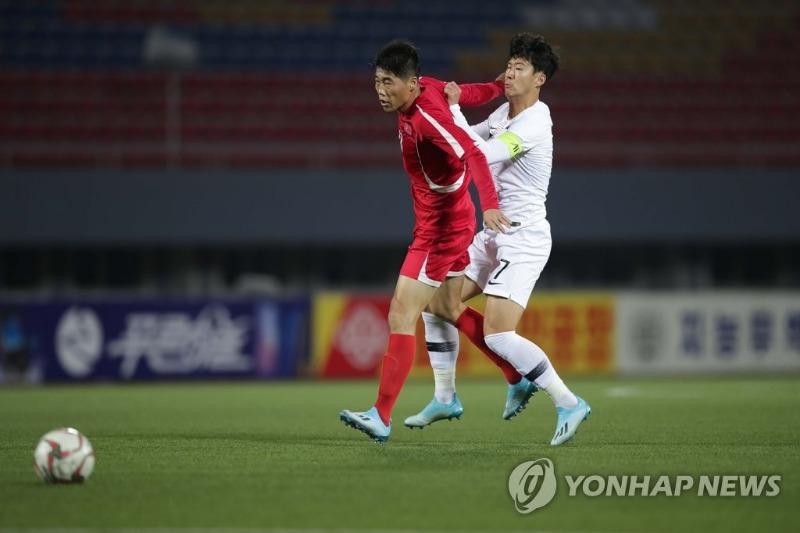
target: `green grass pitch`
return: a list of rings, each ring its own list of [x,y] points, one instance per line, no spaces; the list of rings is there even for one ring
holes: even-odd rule
[[[392,436],[384,447],[338,421],[339,409],[367,409],[375,399],[377,382],[267,382],[62,386],[0,389],[0,531],[57,531],[80,532],[119,531],[287,532],[404,531],[723,532],[800,531],[800,378],[791,376],[781,378],[568,379],[568,383],[592,405],[594,412],[572,443],[556,449],[548,445],[555,426],[555,408],[543,393],[536,394],[527,410],[510,422],[501,419],[506,387],[501,380],[461,381],[458,388],[466,410],[460,421],[439,422],[421,431],[404,428],[402,420],[426,404],[433,391],[429,381],[409,381],[397,405]],[[700,497],[694,491],[671,497],[570,496],[563,475],[781,475],[780,494],[773,497]],[[45,486],[32,470],[32,452],[39,437],[49,430],[66,424],[85,432],[95,447],[97,463],[93,476],[81,486]],[[529,514],[519,515],[507,490],[508,476],[517,464],[545,457],[554,463],[559,486],[552,503]]]

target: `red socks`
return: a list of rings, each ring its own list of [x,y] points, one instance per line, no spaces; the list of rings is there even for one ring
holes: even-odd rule
[[[483,330],[484,322],[484,316],[472,308],[468,306],[454,325],[469,338],[472,343],[476,346],[495,364],[502,370],[508,383],[515,384],[519,382],[522,376],[516,370],[509,362],[492,351],[485,343]]]
[[[387,352],[384,356],[381,372],[378,396],[375,406],[383,422],[388,425],[390,422],[392,410],[413,365],[416,341],[414,335],[390,334]]]
[[[384,356],[377,399],[375,406],[383,422],[389,425],[393,408],[413,365],[416,341],[414,335],[390,334],[387,352]],[[488,357],[502,370],[509,384],[514,384],[520,382],[521,376],[510,363],[493,352],[486,344],[484,340],[483,329],[484,318],[482,314],[468,306],[454,325],[463,333]]]

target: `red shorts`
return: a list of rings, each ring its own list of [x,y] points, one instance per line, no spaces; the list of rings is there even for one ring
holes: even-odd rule
[[[447,277],[463,274],[470,262],[468,250],[474,236],[474,226],[432,237],[417,235],[412,242],[400,271],[401,275],[420,281],[430,286],[439,287]]]

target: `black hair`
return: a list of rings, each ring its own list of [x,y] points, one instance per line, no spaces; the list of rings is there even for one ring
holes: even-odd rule
[[[411,42],[400,39],[396,39],[383,46],[378,52],[374,61],[374,68],[379,68],[394,75],[403,80],[407,80],[413,77],[419,77],[420,67],[420,63],[417,49]]]
[[[516,58],[521,58],[526,60],[533,65],[534,72],[543,72],[549,81],[555,73],[559,68],[560,62],[560,58],[557,52],[543,36],[539,35],[535,35],[528,32],[523,32],[515,35],[510,41],[509,59]]]

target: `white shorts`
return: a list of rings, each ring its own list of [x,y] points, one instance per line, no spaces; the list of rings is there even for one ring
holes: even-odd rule
[[[548,261],[552,246],[552,242],[549,222],[544,219],[536,223],[518,228],[510,228],[505,235],[486,228],[475,235],[469,249],[470,263],[466,271],[466,276],[477,284],[485,294],[509,299],[526,308],[535,284]]]

